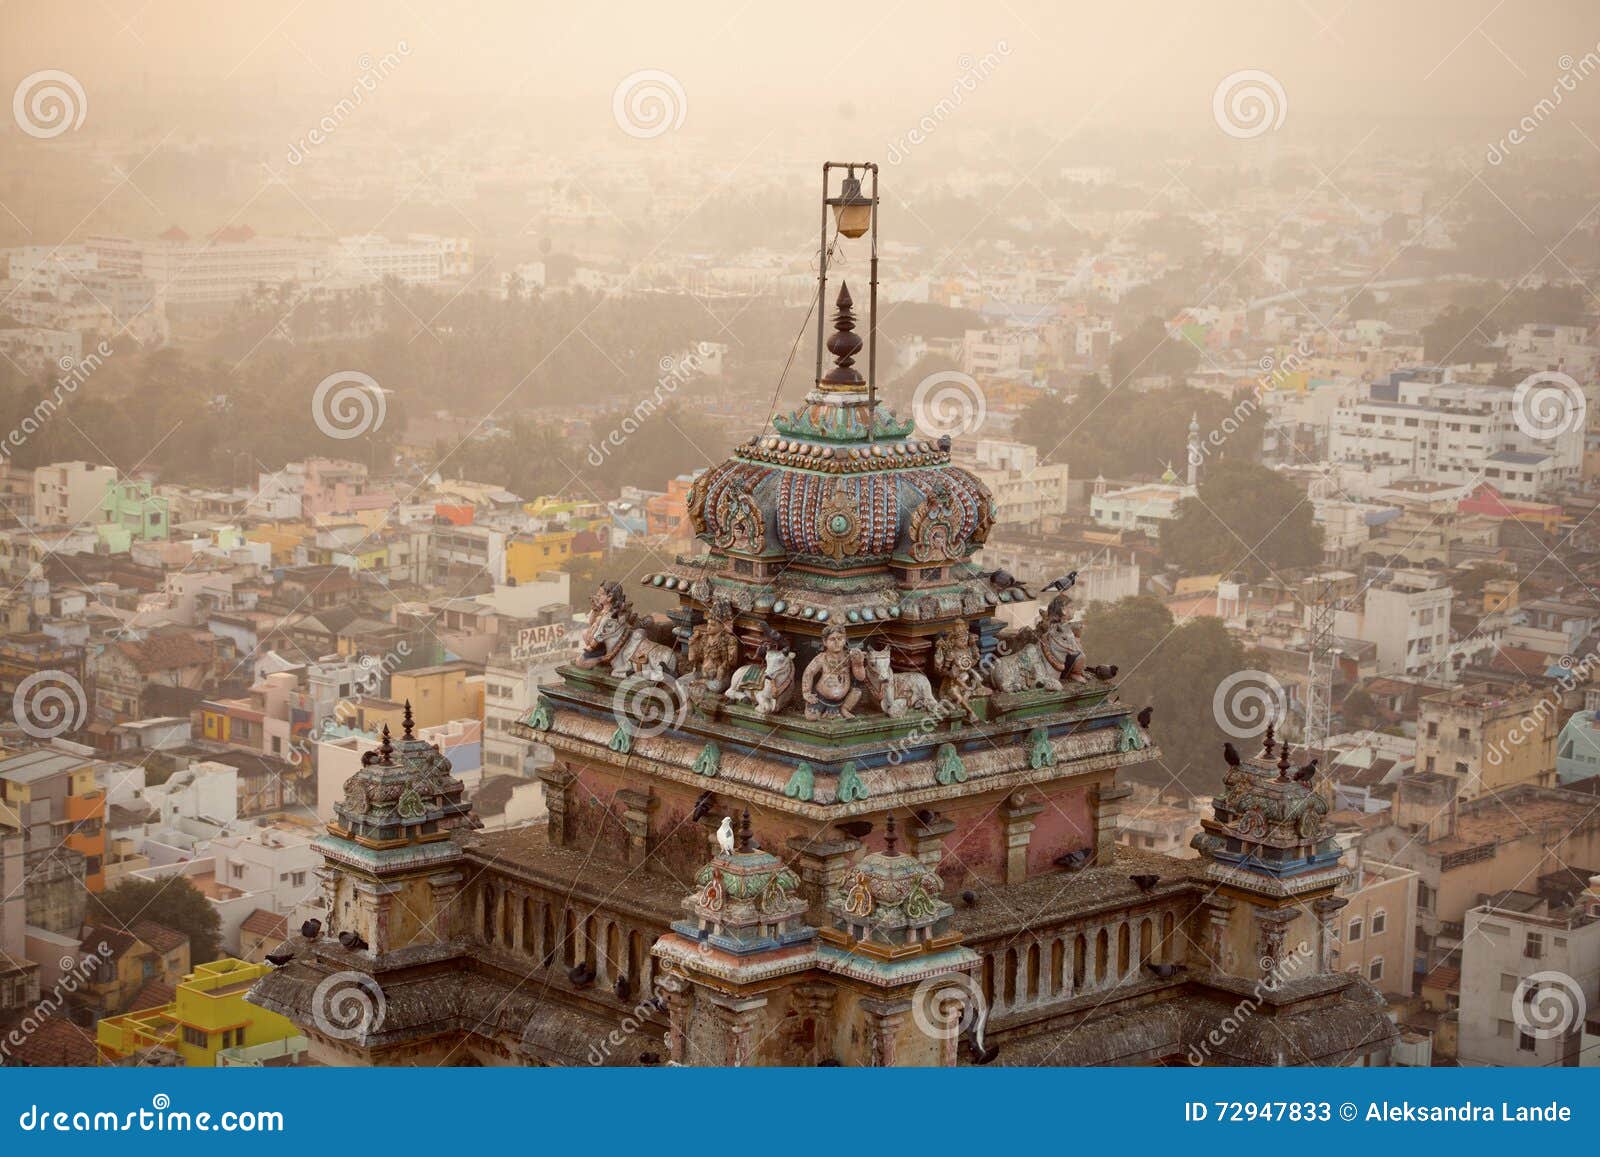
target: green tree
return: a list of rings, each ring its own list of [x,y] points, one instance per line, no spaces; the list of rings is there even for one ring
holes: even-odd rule
[[[220,950],[220,919],[213,905],[186,877],[177,876],[158,880],[126,879],[102,893],[90,896],[87,919],[105,921],[116,927],[126,929],[140,920],[150,920],[189,936],[192,963],[204,963],[217,958]]]
[[[1150,731],[1162,750],[1162,761],[1150,779],[1165,784],[1171,776],[1196,793],[1214,791],[1221,782],[1220,745],[1228,736],[1220,730],[1213,713],[1213,697],[1221,680],[1246,667],[1243,647],[1227,631],[1220,619],[1200,616],[1178,625],[1165,605],[1149,596],[1134,596],[1112,604],[1095,604],[1086,615],[1081,639],[1091,663],[1118,665],[1122,699],[1130,704],[1155,708]]]
[[[1199,363],[1199,351],[1184,338],[1171,336],[1160,317],[1150,316],[1113,346],[1109,359],[1112,384],[1119,387],[1134,378],[1168,374],[1179,381]]]
[[[1323,534],[1303,493],[1290,481],[1267,467],[1233,458],[1216,460],[1207,466],[1198,488],[1198,496],[1180,501],[1176,518],[1161,529],[1162,558],[1191,574],[1244,572],[1256,579],[1276,570],[1316,565],[1321,559]]]

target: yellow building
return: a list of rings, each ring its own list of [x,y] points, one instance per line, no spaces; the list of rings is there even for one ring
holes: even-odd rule
[[[297,522],[293,523],[277,523],[254,527],[245,532],[245,541],[266,543],[270,547],[272,563],[276,566],[286,566],[295,564],[296,550],[312,533],[309,523]]]
[[[256,980],[270,971],[272,966],[225,958],[198,966],[177,986],[175,1000],[166,1006],[103,1019],[97,1025],[97,1044],[103,1062],[115,1062],[154,1047],[167,1047],[178,1053],[188,1067],[215,1067],[219,1051],[285,1041],[299,1035],[293,1024],[282,1016],[253,1006],[243,999]]]
[[[467,663],[448,663],[440,665],[393,672],[388,700],[401,704],[409,701],[412,705],[414,719],[416,727],[431,727],[455,719],[482,719],[482,680],[470,681],[478,672]]]
[[[573,556],[573,540],[578,536],[576,531],[567,530],[514,536],[506,543],[506,571],[508,579],[520,584],[534,581],[543,572],[559,569]]]

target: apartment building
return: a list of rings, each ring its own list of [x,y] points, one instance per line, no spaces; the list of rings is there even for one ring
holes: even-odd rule
[[[39,527],[74,527],[99,520],[100,510],[108,489],[117,479],[116,468],[78,461],[52,464],[34,468],[33,523]]]
[[[1544,692],[1527,686],[1504,691],[1477,682],[1424,697],[1419,704],[1416,762],[1420,771],[1448,776],[1457,781],[1459,797],[1464,801],[1521,784],[1553,787],[1556,782],[1556,741],[1560,726],[1559,711]]]

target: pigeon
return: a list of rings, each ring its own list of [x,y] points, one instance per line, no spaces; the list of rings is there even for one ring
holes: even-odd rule
[[[861,820],[850,820],[837,823],[833,825],[840,831],[851,838],[856,839],[862,839],[872,831],[873,825],[871,821]]]
[[[639,1054],[638,1059],[638,1063],[643,1066],[655,1066],[660,1064],[662,1059],[660,1055],[653,1051],[646,1051]]]
[[[709,811],[715,800],[715,794],[710,791],[705,791],[698,797],[690,813],[690,822],[698,823]]]
[[[595,970],[587,961],[583,961],[568,971],[568,978],[575,987],[580,989],[585,988],[591,984],[595,978]]]
[[[1292,778],[1295,782],[1308,783],[1314,778],[1317,772],[1318,758],[1312,758],[1309,762],[1299,768]]]
[[[997,1057],[1000,1051],[1000,1045],[983,1045],[975,1039],[971,1042],[970,1049],[971,1055],[974,1063],[981,1066],[989,1064]]]
[[[1224,758],[1228,766],[1238,768],[1241,764],[1241,758],[1237,750],[1231,742],[1225,742],[1223,750]]]
[[[1146,962],[1145,967],[1158,978],[1169,979],[1184,971],[1186,966],[1180,963],[1160,963]]]
[[[975,892],[970,890],[965,890],[959,895],[965,907],[972,908],[977,906],[978,898]]]
[[[366,941],[353,931],[348,930],[338,933],[339,943],[346,949],[352,951],[364,951],[369,947]]]
[[[938,817],[937,813],[929,809],[918,809],[914,814],[916,819],[926,828],[936,822]]]
[[[947,452],[951,449],[952,439],[949,434],[944,434],[939,437],[937,444],[941,452]]]
[[[303,937],[309,940],[314,940],[319,936],[322,925],[320,920],[312,918],[305,921],[301,927],[301,933]]]
[[[1160,876],[1155,874],[1134,874],[1128,878],[1138,887],[1141,892],[1150,892],[1160,881]]]
[[[731,855],[734,850],[734,837],[733,822],[730,816],[724,816],[716,834],[720,850],[723,855]]]
[[[288,963],[293,959],[295,954],[292,952],[275,952],[265,954],[265,960],[275,967],[282,967]]]
[[[631,996],[631,984],[628,977],[624,974],[617,978],[614,986],[614,990],[618,999],[625,1003],[628,1002]]]
[[[1066,591],[1075,585],[1079,571],[1074,570],[1053,580],[1042,588],[1044,592],[1055,591]]]
[[[1139,725],[1142,729],[1148,730],[1153,716],[1153,706],[1147,706],[1138,712],[1136,718]]]
[[[1055,858],[1053,862],[1059,867],[1076,872],[1086,866],[1093,855],[1093,848],[1086,847],[1081,849],[1066,852]]]
[[[1097,665],[1085,668],[1088,673],[1093,675],[1103,681],[1108,681],[1114,678],[1118,672],[1119,668],[1115,665]]]

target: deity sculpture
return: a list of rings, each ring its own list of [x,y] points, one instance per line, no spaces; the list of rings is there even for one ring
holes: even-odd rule
[[[634,615],[620,583],[612,581],[601,582],[591,596],[589,620],[580,638],[581,648],[576,664],[579,668],[591,669],[609,665],[632,633]]]
[[[1064,592],[1055,596],[1040,614],[1036,628],[1039,647],[1045,659],[1064,681],[1087,682],[1087,676],[1084,671],[1085,659],[1082,648],[1072,624],[1072,598]]]
[[[976,723],[980,720],[970,701],[974,696],[982,696],[985,691],[981,678],[979,653],[976,641],[967,623],[961,620],[940,635],[936,641],[933,658],[934,673],[940,678],[939,699],[958,705],[965,714],[969,722]]]
[[[806,667],[802,680],[802,695],[807,720],[816,720],[826,717],[854,718],[853,711],[862,694],[859,684],[865,680],[865,662],[861,651],[847,649],[847,634],[844,627],[834,624],[826,628],[822,635],[823,648]]]
[[[711,603],[704,622],[694,627],[688,642],[686,656],[689,671],[679,681],[686,691],[702,691],[720,693],[728,688],[730,678],[739,664],[740,650],[739,640],[733,629],[736,612],[731,600],[719,595]]]

